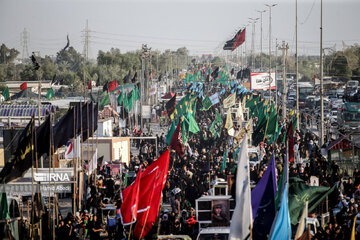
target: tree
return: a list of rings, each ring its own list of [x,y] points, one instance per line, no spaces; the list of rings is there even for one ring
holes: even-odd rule
[[[69,47],[67,50],[63,50],[63,49],[57,53],[57,55],[55,63],[58,65],[59,69],[61,72],[68,71],[68,70],[76,72],[79,68],[83,59],[80,53],[77,52],[73,47]]]
[[[19,54],[19,51],[13,48],[9,49],[10,48],[7,48],[5,44],[2,44],[0,47],[0,64],[5,64],[12,63]]]
[[[40,79],[41,81],[43,74],[43,72],[41,68],[38,70],[34,70],[34,68],[33,64],[28,64],[24,67],[26,68],[20,73],[20,79],[23,81],[36,81]]]

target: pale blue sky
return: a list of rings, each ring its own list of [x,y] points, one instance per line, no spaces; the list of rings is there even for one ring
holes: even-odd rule
[[[212,53],[218,53],[225,41],[231,38],[236,31],[244,25],[248,24],[248,18],[256,18],[261,16],[255,10],[269,10],[264,4],[277,3],[272,12],[272,42],[285,40],[290,46],[290,52],[294,52],[295,36],[295,0],[282,1],[255,0],[239,1],[229,0],[193,0],[141,1],[137,0],[129,1],[89,0],[0,0],[0,42],[22,51],[20,40],[20,33],[26,28],[30,34],[29,47],[29,52],[40,51],[42,56],[46,54],[53,55],[66,45],[66,35],[69,34],[71,43],[78,51],[83,52],[83,31],[87,18],[89,22],[90,36],[90,57],[96,57],[98,50],[108,50],[112,47],[119,48],[123,52],[140,48],[141,43],[146,43],[154,49],[176,49],[185,45],[193,54]],[[342,40],[347,44],[353,44],[360,41],[360,32],[357,26],[360,1],[356,0],[339,1],[331,0],[324,0],[324,35],[325,47],[336,45],[337,49],[342,48]],[[319,54],[320,0],[299,0],[299,54]],[[269,15],[266,11],[263,15],[263,51],[268,53],[268,33]],[[260,51],[260,21],[256,26],[256,33],[255,40],[256,50]],[[247,49],[251,47],[251,24],[247,29]]]

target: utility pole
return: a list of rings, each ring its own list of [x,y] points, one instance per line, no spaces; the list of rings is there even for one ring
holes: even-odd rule
[[[21,38],[21,46],[23,47],[22,54],[22,59],[24,62],[24,60],[29,58],[28,47],[29,34],[26,29],[25,27],[24,29],[20,36]]]
[[[283,122],[286,118],[286,95],[287,91],[286,78],[286,62],[287,52],[289,48],[287,43],[286,45],[284,40],[282,43],[282,46],[278,49],[282,51],[283,63],[283,72],[282,81],[283,85],[282,98],[282,116]]]
[[[262,44],[263,46],[262,41],[263,38],[262,35],[263,30],[262,25],[262,13],[266,12],[266,10],[261,10],[263,11],[256,11],[260,13],[260,21],[261,23],[260,30],[261,28],[260,33],[260,70],[261,72],[263,67],[262,62],[262,55],[263,53]]]
[[[88,27],[88,20],[86,20],[86,26],[84,32],[83,30],[84,34],[84,54],[85,60],[87,63],[89,55],[89,50],[90,36],[90,32],[91,32]]]
[[[271,74],[271,8],[277,5],[278,4],[274,4],[268,5],[270,4],[265,4],[268,8],[269,6],[269,101],[271,104],[271,81],[272,83]]]
[[[256,21],[260,18],[253,19],[255,18],[249,18],[252,22],[252,36],[251,49],[252,65],[251,64],[252,68],[252,72],[255,68],[255,54],[254,52],[255,48],[254,44],[255,46],[255,25]]]
[[[320,148],[324,143],[324,109],[323,100],[324,96],[323,79],[323,0],[321,0],[321,11],[320,18],[321,16],[320,25],[321,23],[320,30],[320,89],[321,113],[321,117],[320,122],[321,120],[320,139]]]
[[[296,113],[299,114],[299,89],[298,82],[299,78],[298,74],[298,0],[296,0],[296,35],[296,51],[295,55],[296,75]],[[298,129],[299,131],[299,125],[300,121],[297,121],[297,126],[295,126],[297,130]]]
[[[278,106],[278,99],[277,101],[278,96],[278,92],[277,77],[277,51],[279,47],[279,45],[277,43],[277,37],[275,40],[275,106]]]

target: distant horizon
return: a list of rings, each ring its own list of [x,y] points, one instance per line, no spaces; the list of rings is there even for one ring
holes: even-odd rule
[[[66,0],[26,0],[3,0],[0,4],[0,29],[1,33],[0,42],[11,48],[15,48],[20,51],[19,57],[22,58],[21,34],[25,27],[29,33],[28,42],[28,52],[40,51],[41,56],[53,56],[66,45],[66,37],[69,33],[70,43],[78,52],[83,53],[84,43],[84,31],[87,19],[89,26],[89,53],[91,59],[96,59],[99,50],[109,51],[111,47],[119,49],[123,53],[140,49],[142,43],[162,52],[167,49],[175,50],[181,47],[186,47],[192,56],[200,56],[204,54],[220,55],[235,54],[246,49],[250,54],[252,42],[252,26],[249,22],[249,18],[259,18],[260,14],[256,10],[267,10],[263,15],[263,53],[268,54],[269,36],[269,19],[268,8],[264,4],[277,3],[272,9],[272,54],[275,54],[275,44],[284,41],[289,44],[289,55],[295,54],[295,0],[289,1],[281,0],[277,1],[259,0],[250,1],[218,0],[197,0],[191,1],[187,0],[165,1],[158,0],[142,1],[136,0],[132,1],[124,0],[115,1],[105,0],[76,0],[72,1]],[[328,0],[323,2],[324,22],[324,48],[342,49],[344,45],[360,44],[360,31],[356,31],[357,27],[357,11],[360,7],[360,1],[350,0],[339,2],[332,0]],[[298,34],[299,56],[315,56],[320,55],[320,0],[315,0],[299,1],[298,10]],[[233,37],[237,30],[247,25],[247,35],[245,45],[232,53],[226,53],[222,49],[224,43]],[[260,53],[260,19],[256,24],[254,46],[255,53]]]

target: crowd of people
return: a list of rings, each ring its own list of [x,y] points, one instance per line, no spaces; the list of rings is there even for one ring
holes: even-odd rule
[[[167,179],[162,194],[162,205],[159,216],[159,222],[144,239],[150,239],[156,233],[163,235],[187,235],[195,239],[199,231],[199,225],[196,220],[195,201],[203,195],[211,195],[212,188],[217,179],[223,179],[227,181],[229,176],[233,177],[236,171],[237,152],[238,140],[228,135],[227,130],[223,129],[220,137],[213,137],[210,131],[210,127],[218,109],[225,123],[226,118],[224,110],[213,108],[207,111],[200,111],[198,106],[196,120],[200,129],[200,133],[190,135],[184,145],[185,155],[180,157],[172,150]],[[120,191],[132,182],[135,178],[140,166],[144,169],[158,158],[168,147],[165,133],[156,133],[158,147],[153,140],[140,140],[133,143],[140,150],[138,155],[131,153],[131,158],[128,166],[125,166],[121,176],[110,176],[110,170],[105,166],[99,166],[97,180],[91,182],[86,199],[85,210],[74,215],[70,213],[64,218],[60,217],[57,229],[57,238],[68,237],[72,239],[81,239],[85,238],[98,239],[106,232],[110,239],[127,239],[127,235],[131,230],[127,227],[122,226],[119,216],[119,209],[121,205]],[[334,161],[329,162],[320,145],[318,137],[308,131],[298,130],[294,133],[295,141],[295,162],[290,164],[289,174],[290,178],[300,178],[310,185],[310,176],[316,176],[320,186],[338,186],[328,197],[328,210],[330,214],[330,221],[323,226],[318,225],[316,232],[312,231],[313,239],[349,239],[355,216],[359,215],[359,203],[360,171],[356,168],[351,176]],[[287,124],[285,124],[284,129],[276,141],[268,145],[269,139],[265,138],[258,148],[258,160],[250,163],[250,178],[253,186],[259,181],[264,173],[273,153],[275,154],[277,176],[279,181],[283,169],[286,151],[286,146],[282,140]],[[154,119],[158,119],[164,106],[153,108]],[[109,203],[116,204],[113,210],[103,211]],[[324,211],[317,209],[311,216],[319,217]],[[238,122],[235,118],[235,133],[241,130]],[[300,115],[300,124],[309,124],[303,121]],[[255,128],[257,118],[255,117],[253,123]],[[360,232],[360,226],[356,225],[356,230]],[[235,191],[233,187],[230,192],[234,195]],[[243,96],[238,96],[239,102]],[[225,217],[219,215],[215,217]]]

